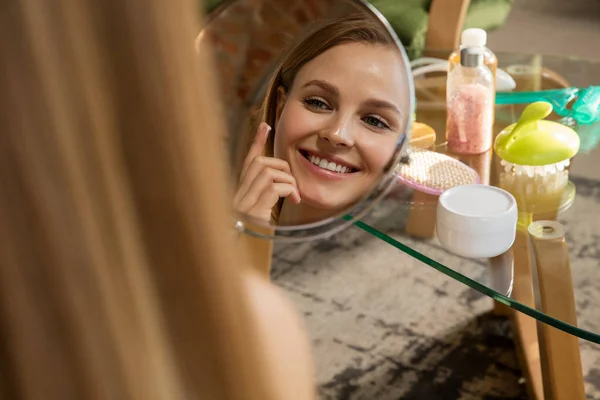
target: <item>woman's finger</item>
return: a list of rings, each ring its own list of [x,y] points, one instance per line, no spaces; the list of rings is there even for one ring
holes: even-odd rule
[[[272,208],[276,205],[280,198],[287,198],[294,199],[295,204],[300,202],[300,196],[297,188],[293,185],[286,183],[274,183],[265,191],[259,197],[254,205],[250,208],[249,213],[252,214],[254,213],[264,215],[271,215]]]
[[[234,200],[238,201],[249,189],[258,176],[262,175],[265,169],[272,169],[281,171],[290,175],[291,176],[291,170],[288,163],[286,161],[276,158],[271,157],[257,156],[253,161],[246,173],[240,181],[238,187]],[[283,180],[287,182],[287,179]]]
[[[264,173],[264,171],[270,169],[277,170],[292,176],[292,171],[289,164],[285,161],[279,158],[258,156],[254,160],[240,181],[238,187],[244,192],[248,190],[248,188],[256,178]]]
[[[259,175],[260,175],[265,168],[269,168],[279,170],[291,175],[291,170],[290,166],[287,161],[274,157],[256,156],[252,162],[246,170],[245,173],[240,176],[239,185],[240,186],[244,184],[244,182],[252,182]]]
[[[251,183],[248,178],[240,187],[236,196],[235,201],[243,207],[249,207],[257,202],[259,198],[263,193],[271,188],[273,184],[282,183],[286,183],[295,187],[297,186],[295,179],[292,175],[280,170],[271,168],[263,168]],[[299,194],[298,197],[294,196],[294,201],[299,201]]]
[[[246,171],[254,159],[259,156],[263,155],[268,136],[272,128],[265,122],[261,122],[257,130],[257,132],[253,142],[247,154],[242,167],[241,176],[243,177]]]
[[[252,180],[265,168],[270,168],[280,170],[289,174],[291,174],[291,169],[287,161],[277,158],[273,157],[257,156],[253,160],[249,166],[245,174],[240,181],[247,180]]]

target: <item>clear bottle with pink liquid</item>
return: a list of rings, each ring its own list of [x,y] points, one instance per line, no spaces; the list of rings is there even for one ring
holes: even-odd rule
[[[493,72],[484,64],[484,48],[479,47],[466,47],[461,50],[460,63],[448,73],[446,97],[447,107],[446,138],[448,143],[448,149],[452,152],[458,154],[480,154],[490,150],[492,145],[495,89]]]

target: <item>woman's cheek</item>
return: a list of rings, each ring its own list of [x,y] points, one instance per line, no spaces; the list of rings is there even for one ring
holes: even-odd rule
[[[287,152],[286,150],[289,146],[289,130],[287,125],[289,124],[290,116],[289,108],[286,104],[283,109],[275,127],[274,148],[274,155],[275,157],[283,159],[287,161]]]
[[[278,124],[275,131],[274,146],[274,157],[286,160],[287,162],[286,152],[285,150],[287,146],[286,141],[285,129],[282,129],[281,124]]]
[[[312,132],[311,126],[313,122],[311,118],[310,111],[303,106],[294,105],[290,104],[285,106],[282,112],[276,128],[275,145],[275,157],[286,158],[288,153],[288,149],[302,140]]]
[[[388,164],[396,149],[396,142],[389,140],[375,140],[370,142],[367,146],[363,146],[363,158],[369,169],[373,173],[381,173]]]

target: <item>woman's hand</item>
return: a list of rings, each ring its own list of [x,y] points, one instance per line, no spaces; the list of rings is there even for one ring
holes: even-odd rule
[[[272,210],[281,197],[288,197],[297,205],[301,201],[299,192],[294,178],[291,173],[289,164],[285,161],[277,158],[262,156],[271,128],[264,122],[259,125],[257,134],[243,164],[239,186],[234,198],[234,207],[238,212],[270,223]]]

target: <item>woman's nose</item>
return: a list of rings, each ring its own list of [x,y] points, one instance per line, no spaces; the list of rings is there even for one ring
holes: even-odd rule
[[[321,131],[319,135],[321,139],[328,141],[332,146],[337,147],[352,147],[354,144],[354,137],[353,130],[351,126],[350,122],[343,122],[335,125]]]

